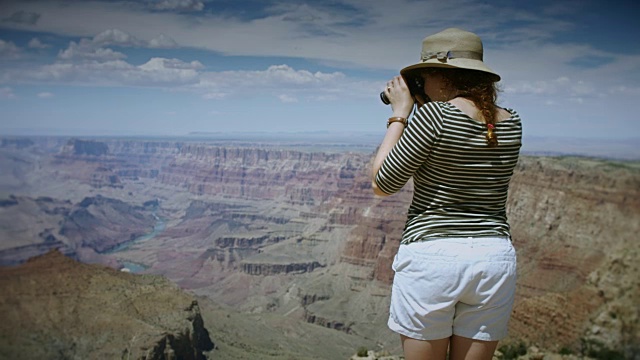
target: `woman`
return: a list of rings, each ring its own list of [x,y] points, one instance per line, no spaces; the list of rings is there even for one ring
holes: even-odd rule
[[[401,74],[388,82],[384,94],[390,102],[393,112],[387,123],[387,132],[374,160],[372,185],[376,195],[386,196],[399,191],[412,176],[414,185],[414,192],[400,246],[393,264],[395,273],[390,307],[389,328],[400,334],[406,359],[445,359],[448,349],[451,360],[468,359],[491,359],[499,340],[505,336],[514,298],[516,274],[516,256],[511,242],[505,207],[509,182],[519,156],[522,129],[519,115],[513,110],[496,107],[496,84],[501,78],[482,62],[483,48],[478,35],[458,29],[448,29],[423,39],[421,62],[402,69]],[[424,94],[410,92],[407,83],[423,83]],[[407,121],[415,102],[417,107],[411,122]]]

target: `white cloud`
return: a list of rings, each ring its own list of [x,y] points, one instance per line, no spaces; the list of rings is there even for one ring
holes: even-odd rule
[[[54,97],[54,94],[49,92],[42,92],[37,94],[37,96],[40,98],[50,98]]]
[[[557,80],[555,81],[544,81],[522,82],[512,84],[504,88],[504,92],[508,94],[553,94],[557,93],[558,85],[562,83]]]
[[[1,88],[0,89],[0,99],[4,98],[5,99],[12,99],[16,98],[16,96],[13,92],[13,89],[9,87],[3,87]]]
[[[297,70],[285,64],[270,66],[264,70],[243,71],[243,70],[215,72],[205,72],[201,74],[200,81],[191,87],[194,91],[203,92],[206,99],[218,99],[231,96],[252,96],[262,93],[281,93],[279,99],[284,102],[291,102],[296,101],[303,97],[313,100],[325,100],[336,95],[353,98],[365,96],[373,96],[377,93],[379,84],[372,82],[367,82],[347,77],[344,73],[338,72],[327,73],[321,72],[311,72],[307,70]],[[293,96],[289,93],[296,93],[295,99]]]
[[[576,83],[571,85],[570,90],[571,88],[571,94],[577,96],[592,95],[596,93],[596,91],[595,86],[591,84],[584,81],[577,81]]]
[[[203,98],[209,100],[219,100],[224,98],[228,95],[222,92],[210,92],[202,95]]]
[[[452,0],[446,3],[431,1],[417,3],[409,0],[384,3],[361,1],[345,1],[343,6],[352,10],[346,12],[323,4],[305,5],[277,3],[262,14],[256,13],[252,19],[213,12],[185,13],[148,11],[129,2],[72,1],[73,6],[61,6],[58,1],[34,0],[29,2],[7,1],[7,11],[23,9],[27,11],[47,14],[38,23],[38,29],[34,26],[26,29],[80,37],[94,36],[108,29],[118,29],[152,46],[166,45],[159,40],[160,32],[181,46],[205,49],[228,55],[299,57],[376,68],[396,69],[419,56],[419,40],[428,33],[441,28],[441,17],[453,23],[458,19],[481,18],[477,11],[491,15],[486,18],[495,18],[491,8],[474,6],[466,0]],[[158,1],[151,4],[164,9],[201,9],[203,1]],[[412,28],[416,35],[408,35],[406,27],[412,24],[423,24]]]
[[[162,85],[181,85],[198,83],[199,78],[199,74],[198,70],[202,69],[203,65],[197,61],[193,61],[188,63],[175,59],[151,58],[148,62],[137,67],[135,71],[131,71],[128,75],[136,84],[149,85],[157,84]]]
[[[263,14],[255,13],[253,18],[222,15],[213,11],[204,13],[204,3],[199,0],[163,0],[147,2],[152,8],[168,10],[197,10],[197,13],[164,12],[153,11],[125,2],[74,1],[72,6],[59,6],[57,1],[34,0],[23,4],[16,1],[7,1],[7,11],[22,11],[46,14],[32,30],[84,37],[102,33],[107,29],[117,29],[149,47],[156,48],[182,46],[209,50],[228,55],[298,57],[328,62],[334,65],[383,69],[398,69],[416,61],[420,52],[420,40],[426,35],[455,24],[465,24],[465,28],[477,32],[486,40],[489,59],[496,59],[497,70],[517,68],[549,69],[548,64],[558,65],[575,52],[573,44],[564,44],[555,47],[541,46],[540,41],[548,41],[574,26],[559,15],[564,12],[556,9],[551,14],[519,8],[465,0],[435,1],[400,0],[391,2],[373,2],[362,0],[343,0],[332,6],[319,2],[302,4],[275,1]],[[497,31],[504,23],[509,26],[509,31]],[[583,55],[593,51],[589,46],[583,46]],[[87,14],[97,14],[87,21]]]
[[[188,63],[177,59],[156,58],[152,58],[146,63],[140,66],[141,70],[151,71],[164,70],[168,69],[185,70],[200,70],[205,67],[198,61],[193,61]]]
[[[160,48],[175,48],[179,46],[172,38],[164,34],[160,34],[156,37],[148,41],[144,41],[137,38],[128,33],[118,29],[110,29],[100,33],[94,37],[91,41],[93,43],[100,46],[110,45],[114,45],[126,47],[137,47]]]
[[[8,17],[2,19],[3,22],[22,24],[35,25],[40,17],[41,15],[37,13],[20,10],[13,13]]]
[[[568,97],[575,97],[594,96],[598,94],[594,85],[588,82],[582,80],[574,81],[565,76],[563,76],[553,80],[542,80],[526,82],[520,82],[509,85],[503,90],[507,94],[553,96],[551,97],[556,97],[564,93]]]
[[[49,48],[52,46],[41,42],[38,38],[32,38],[28,43],[28,48],[33,49],[44,49]]]
[[[148,44],[148,47],[153,48],[174,48],[178,47],[178,45],[175,40],[174,40],[170,37],[163,34],[160,34],[159,36],[155,38],[150,40]]]
[[[57,63],[43,66],[37,70],[22,76],[14,72],[10,75],[18,81],[35,81],[47,83],[51,82],[55,83],[72,84],[90,84],[98,86],[103,85],[107,85],[126,84],[126,74],[134,70],[133,66],[121,60],[112,60],[102,62],[92,61],[88,61],[77,64],[69,63]]]
[[[202,11],[204,8],[204,3],[199,0],[158,0],[154,1],[151,1],[152,8],[160,10],[166,10],[189,11]]]
[[[640,87],[636,86],[635,87],[631,86],[630,86],[621,85],[610,88],[608,92],[612,95],[625,95],[636,96],[640,96]]]
[[[312,73],[306,70],[295,70],[287,65],[271,65],[266,71],[259,74],[258,79],[270,83],[274,82],[281,83],[285,83],[299,85],[310,85],[319,84],[345,78],[344,74],[339,72],[329,73],[316,72]]]
[[[127,46],[136,47],[143,46],[145,43],[130,34],[118,29],[110,29],[102,32],[93,37],[92,42],[100,46],[109,45]]]
[[[283,103],[293,103],[298,102],[298,99],[295,97],[286,94],[282,94],[278,96],[278,99]]]
[[[350,70],[364,68],[397,70],[416,61],[420,52],[420,42],[424,36],[452,25],[465,23],[467,28],[480,34],[485,41],[485,58],[491,67],[503,75],[508,93],[590,97],[605,80],[612,87],[638,88],[628,83],[625,73],[638,73],[640,61],[637,57],[606,53],[584,43],[552,43],[556,36],[576,26],[560,16],[567,8],[556,7],[549,13],[464,0],[414,2],[409,0],[373,3],[363,0],[344,0],[331,7],[322,3],[301,4],[276,2],[251,18],[222,15],[214,11],[206,11],[203,1],[187,0],[146,2],[146,7],[127,2],[74,1],[72,6],[61,7],[57,1],[34,0],[27,2],[8,1],[7,13],[44,14],[37,19],[38,31],[84,37],[59,53],[60,60],[89,63],[77,67],[78,74],[72,76],[62,64],[52,64],[47,70],[62,78],[73,78],[73,82],[84,82],[88,79],[122,85],[143,83],[149,86],[188,86],[204,97],[215,98],[223,94],[227,96],[243,91],[258,91],[282,87],[313,99],[334,99],[341,96],[369,96],[379,90],[375,81],[359,81],[346,76],[344,72],[315,72],[287,69],[279,65],[255,72],[247,71],[209,73],[201,69],[175,69],[165,62],[161,68],[151,69],[153,61],[138,67],[118,60],[126,59],[125,50],[115,51],[109,45],[157,48],[189,47],[214,51],[220,55],[298,57]],[[592,56],[612,58],[612,62],[594,69],[579,68],[571,64],[577,59],[584,59]],[[115,75],[113,68],[124,68],[133,79],[109,78],[103,74]],[[562,77],[571,78],[574,86],[559,81]],[[24,20],[18,29],[25,29],[29,22]],[[504,23],[509,25],[508,32],[500,28]],[[149,6],[168,11],[150,11]],[[89,19],[86,14],[100,14]]]
[[[0,59],[17,59],[21,57],[22,53],[20,49],[12,42],[10,41],[5,41],[0,39]]]
[[[89,60],[76,63],[66,62],[60,62],[43,66],[36,70],[26,73],[16,70],[7,73],[4,79],[8,82],[34,82],[102,86],[147,86],[173,89],[188,85],[198,84],[203,65],[197,61],[185,62],[175,59],[153,58],[141,65],[136,66],[119,59],[102,61]]]
[[[84,60],[107,61],[122,59],[126,58],[126,55],[108,48],[103,48],[98,46],[90,40],[82,39],[77,43],[72,41],[69,45],[68,48],[59,52],[58,58],[64,60],[75,60],[79,59]]]
[[[110,29],[99,33],[91,39],[83,38],[78,43],[71,41],[67,49],[59,53],[59,59],[69,60],[76,59],[90,59],[100,61],[104,61],[127,58],[127,56],[121,52],[115,51],[106,46],[134,47],[163,48],[175,48],[179,45],[168,36],[161,34],[147,42],[139,39],[124,31],[117,29]]]
[[[91,39],[83,38],[78,42],[71,41],[68,48],[59,52],[58,58],[65,60],[73,60],[82,59],[86,60],[107,61],[127,58],[127,56],[121,52],[115,51],[105,46],[114,45],[125,47],[146,47],[150,45],[144,41],[140,40],[128,33],[118,29],[109,29],[99,33]],[[164,45],[172,43],[170,39],[159,37],[160,40],[157,40],[153,43],[157,45],[163,44]]]

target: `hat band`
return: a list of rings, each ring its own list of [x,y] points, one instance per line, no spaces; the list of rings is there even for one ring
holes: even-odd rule
[[[423,52],[421,55],[421,60],[424,61],[435,58],[442,62],[446,62],[448,59],[463,58],[469,59],[478,60],[482,61],[483,56],[482,53],[471,51],[448,51],[446,52],[443,51],[439,52]]]

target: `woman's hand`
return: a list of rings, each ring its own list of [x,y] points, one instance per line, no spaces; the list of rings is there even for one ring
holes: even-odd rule
[[[384,90],[385,94],[389,100],[393,112],[393,116],[408,118],[414,106],[414,100],[411,95],[409,89],[402,76],[399,75],[387,82],[386,90]]]

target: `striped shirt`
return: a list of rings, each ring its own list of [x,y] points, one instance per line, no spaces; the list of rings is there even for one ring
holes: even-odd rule
[[[499,145],[493,148],[488,146],[486,140],[486,125],[469,117],[450,102],[428,102],[417,111],[401,137],[385,159],[375,178],[378,188],[388,194],[397,192],[413,177],[414,193],[403,235],[402,243],[441,237],[511,236],[505,208],[509,183],[518,159],[521,145],[522,127],[519,115],[512,109],[504,109],[511,114],[510,118],[497,122],[495,128]]]

